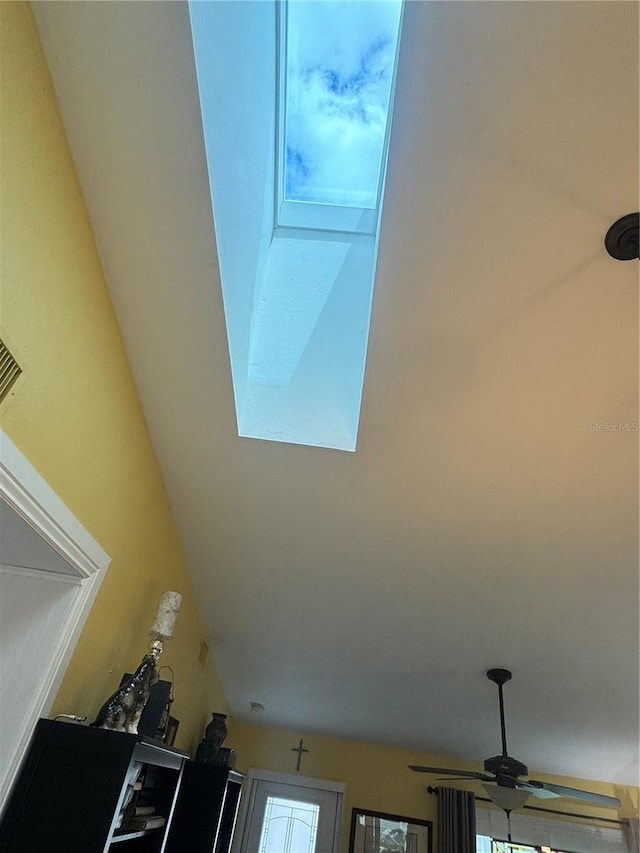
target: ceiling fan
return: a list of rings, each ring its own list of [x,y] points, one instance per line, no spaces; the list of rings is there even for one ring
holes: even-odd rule
[[[570,797],[590,802],[597,805],[614,808],[619,808],[621,804],[617,798],[551,783],[528,779],[528,768],[522,763],[509,755],[507,749],[503,693],[503,685],[513,677],[509,670],[493,668],[487,671],[486,676],[498,686],[502,745],[502,754],[484,760],[484,772],[469,771],[425,766],[409,765],[410,769],[417,772],[446,775],[447,780],[460,779],[478,780],[484,783],[485,790],[493,802],[509,814],[513,810],[522,807],[530,795],[540,798]]]

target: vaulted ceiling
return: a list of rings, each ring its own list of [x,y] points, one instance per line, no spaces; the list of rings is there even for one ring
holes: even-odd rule
[[[232,713],[249,719],[251,700],[266,706],[259,722],[412,747],[476,761],[499,751],[495,689],[483,676],[489,666],[507,666],[515,673],[507,695],[510,751],[537,771],[635,784],[638,778],[638,476],[637,432],[638,263],[612,261],[602,246],[609,224],[638,207],[638,5],[625,2],[560,3],[407,3],[357,452],[353,453],[238,438],[187,5],[183,3],[44,3],[33,4],[119,322]]]

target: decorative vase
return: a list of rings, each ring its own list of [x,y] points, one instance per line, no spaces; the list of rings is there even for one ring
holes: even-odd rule
[[[227,728],[225,722],[227,715],[213,712],[211,720],[205,730],[205,739],[213,744],[213,749],[217,752],[220,748],[226,737],[227,733]]]

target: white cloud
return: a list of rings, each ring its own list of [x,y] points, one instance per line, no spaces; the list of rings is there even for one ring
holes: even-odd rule
[[[371,0],[365,2],[294,0],[289,3],[287,58],[287,143],[289,153],[287,179],[288,197],[375,208],[378,187],[401,6],[401,1]]]

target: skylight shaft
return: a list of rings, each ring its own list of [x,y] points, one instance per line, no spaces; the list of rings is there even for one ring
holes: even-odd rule
[[[376,2],[346,2],[342,0],[287,0],[281,9],[285,22],[280,34],[281,87],[280,98],[281,121],[280,126],[280,192],[282,201],[374,211],[379,207],[388,133],[402,6],[401,0],[380,0]],[[339,229],[371,231],[372,217],[369,213],[367,228]]]
[[[239,436],[356,451],[383,197],[403,4],[401,0],[273,0],[201,3],[189,3],[228,338]]]

